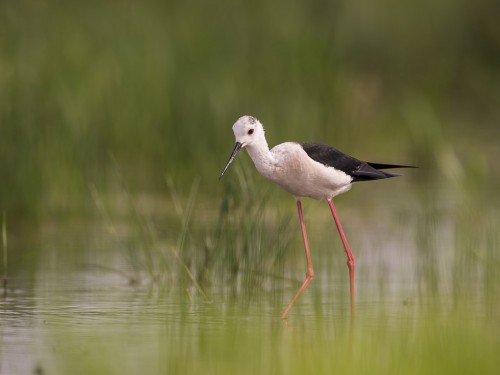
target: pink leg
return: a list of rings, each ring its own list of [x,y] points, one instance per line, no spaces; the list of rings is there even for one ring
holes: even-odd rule
[[[302,212],[301,201],[297,199],[297,205],[302,234],[305,250],[306,259],[307,263],[307,268],[306,277],[303,283],[289,304],[281,315],[281,319],[286,319],[289,312],[298,298],[307,287],[312,280],[314,275],[314,272],[311,259],[307,237],[307,235]]]
[[[351,310],[353,316],[355,312],[354,293],[355,260],[351,251],[337,214],[332,200],[330,198],[328,201],[333,217],[342,240],[347,257],[347,264],[349,269],[350,283],[350,294]]]

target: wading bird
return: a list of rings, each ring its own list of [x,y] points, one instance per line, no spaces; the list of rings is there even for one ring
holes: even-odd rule
[[[399,174],[385,172],[380,169],[401,168],[414,168],[410,166],[373,163],[362,161],[345,154],[334,148],[320,143],[306,142],[307,143],[286,142],[269,149],[262,124],[254,116],[243,116],[238,119],[232,128],[236,139],[236,143],[230,157],[219,178],[221,178],[241,148],[245,148],[253,161],[254,165],[261,175],[275,183],[294,196],[296,200],[307,264],[306,277],[298,291],[283,312],[280,318],[285,319],[296,301],[312,280],[314,274],[303,216],[301,198],[305,197],[327,201],[345,249],[350,279],[350,298],[352,315],[355,310],[354,285],[355,271],[355,261],[349,246],[333,203],[332,198],[349,190],[353,182],[375,180],[399,176]]]

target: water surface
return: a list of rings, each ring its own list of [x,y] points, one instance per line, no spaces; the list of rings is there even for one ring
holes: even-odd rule
[[[351,316],[348,301],[348,273],[340,243],[324,234],[324,229],[311,215],[311,238],[327,238],[312,241],[316,278],[294,307],[287,321],[280,321],[279,315],[300,284],[305,266],[299,238],[290,243],[283,274],[261,274],[252,278],[260,270],[251,268],[240,271],[239,281],[222,281],[215,276],[212,284],[200,284],[205,295],[178,269],[179,278],[165,277],[155,279],[133,262],[122,245],[131,242],[128,234],[111,236],[107,230],[97,231],[90,241],[80,238],[77,231],[69,236],[57,236],[43,243],[34,275],[20,273],[9,278],[9,286],[0,302],[1,326],[1,374],[118,373],[122,374],[199,373],[333,373],[397,373],[446,372],[481,368],[484,373],[492,373],[497,361],[495,353],[499,350],[498,301],[488,292],[476,293],[486,287],[481,279],[461,290],[462,297],[455,298],[450,283],[453,278],[439,267],[436,275],[419,265],[420,249],[410,239],[413,231],[404,225],[388,239],[376,231],[351,241],[357,247],[357,309],[355,319]],[[436,259],[454,265],[453,249],[449,244]],[[172,268],[179,268],[176,258],[168,250],[163,256]],[[427,279],[436,276],[442,292],[435,290]],[[252,280],[256,285],[244,285]],[[387,246],[378,247],[384,240]]]

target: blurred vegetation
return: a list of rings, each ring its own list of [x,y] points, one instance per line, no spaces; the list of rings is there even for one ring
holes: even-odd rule
[[[0,207],[11,218],[32,218],[45,213],[81,212],[89,204],[89,184],[96,185],[99,192],[116,190],[115,170],[119,169],[122,183],[133,193],[164,191],[166,174],[188,189],[196,175],[202,177],[202,194],[213,195],[217,188],[217,176],[230,151],[233,141],[230,127],[239,115],[250,113],[259,117],[267,128],[271,145],[288,139],[321,140],[362,158],[413,163],[423,167],[419,173],[430,181],[440,174],[464,173],[483,180],[493,172],[490,157],[499,157],[497,145],[500,117],[500,34],[498,3],[491,1],[331,1],[252,1],[167,1],[163,2],[22,0],[0,2]]]

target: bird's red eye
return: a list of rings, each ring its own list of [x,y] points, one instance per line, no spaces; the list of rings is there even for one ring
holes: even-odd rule
[[[254,129],[249,129],[247,133],[248,135],[252,135],[254,131]]]

